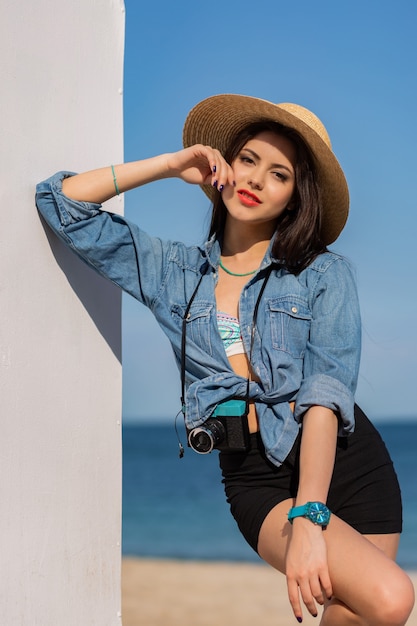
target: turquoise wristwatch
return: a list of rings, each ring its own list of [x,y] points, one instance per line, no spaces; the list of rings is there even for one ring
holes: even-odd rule
[[[331,512],[326,505],[320,502],[308,502],[304,505],[291,508],[288,514],[288,520],[292,523],[294,518],[299,517],[305,517],[315,524],[320,525],[324,529],[326,528],[330,520]]]

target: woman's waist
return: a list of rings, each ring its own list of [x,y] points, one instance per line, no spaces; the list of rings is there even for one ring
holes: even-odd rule
[[[248,411],[247,418],[248,422],[249,432],[251,434],[258,432],[259,432],[259,423],[255,403],[254,401],[249,401],[248,406]]]
[[[255,401],[251,400],[248,403],[248,412],[247,417],[248,421],[249,433],[251,434],[259,432],[259,421]],[[290,407],[292,413],[294,413],[295,406],[295,402],[293,401],[288,403]]]

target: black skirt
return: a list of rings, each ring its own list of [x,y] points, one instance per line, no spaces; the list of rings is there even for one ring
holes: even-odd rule
[[[357,405],[355,411],[355,431],[351,436],[338,438],[335,464],[327,501],[327,505],[331,511],[362,534],[382,534],[399,533],[402,529],[402,508],[400,488],[391,458],[379,433]],[[243,535],[256,552],[260,529],[265,518],[276,505],[285,500],[296,496],[298,487],[300,435],[282,466],[277,467],[266,458],[263,444],[259,432],[250,436],[250,448],[247,452],[237,453],[220,452],[219,456],[226,496],[232,513]]]

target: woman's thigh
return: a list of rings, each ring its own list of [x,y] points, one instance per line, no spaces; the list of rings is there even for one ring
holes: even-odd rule
[[[382,611],[389,611],[394,604],[396,612],[403,610],[405,615],[412,605],[413,591],[410,580],[393,560],[398,544],[398,535],[363,536],[335,515],[333,515],[324,534],[327,548],[328,562],[334,597],[349,608],[354,615],[372,617],[373,623],[386,623]],[[259,535],[258,552],[263,559],[275,568],[284,573],[286,555],[292,531],[292,527],[287,520],[288,509],[293,505],[293,500],[287,500],[274,507],[264,521]],[[404,599],[402,603],[398,604],[397,597]]]
[[[395,560],[398,550],[400,538],[400,534],[398,533],[392,534],[364,535],[364,537],[385,553],[388,558]]]

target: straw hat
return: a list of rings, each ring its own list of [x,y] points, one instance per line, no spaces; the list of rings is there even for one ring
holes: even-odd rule
[[[330,244],[337,238],[346,223],[349,207],[349,195],[347,183],[343,172],[332,150],[329,136],[322,122],[310,111],[299,105],[288,103],[275,104],[265,100],[241,95],[224,94],[210,97],[202,101],[191,110],[186,119],[183,132],[183,142],[185,147],[197,144],[209,145],[217,149],[223,154],[231,141],[243,128],[252,123],[265,120],[274,121],[297,131],[309,148],[314,158],[323,202],[322,227],[322,236],[325,243]],[[203,189],[210,199],[214,200],[215,190],[209,185],[202,185]]]

